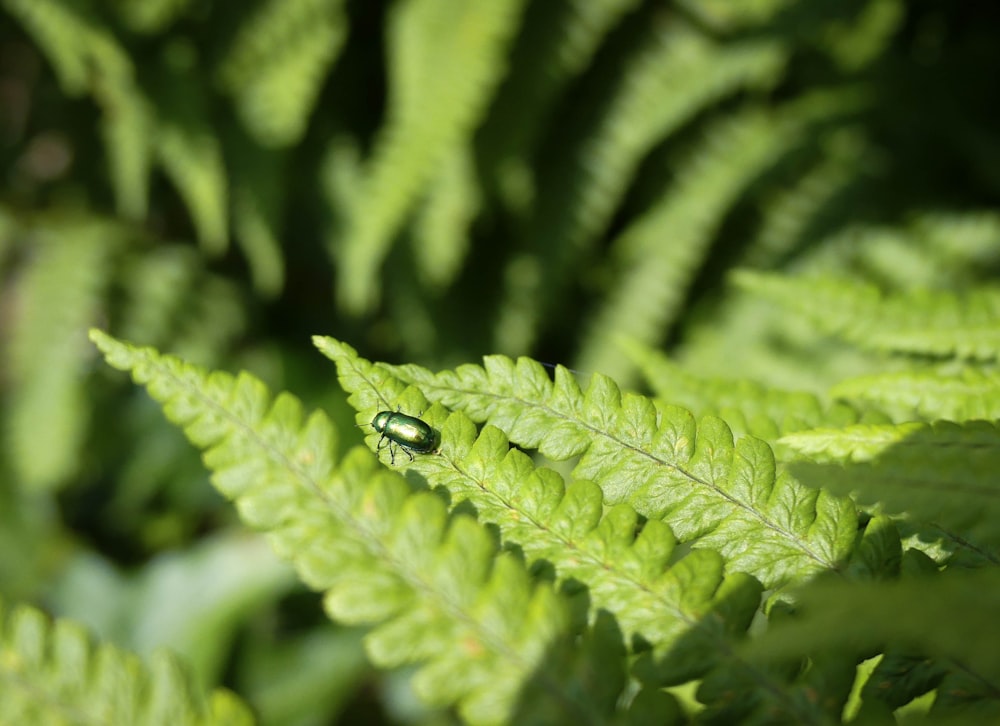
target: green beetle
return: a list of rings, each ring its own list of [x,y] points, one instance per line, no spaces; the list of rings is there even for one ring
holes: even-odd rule
[[[397,412],[387,411],[381,411],[375,415],[371,423],[372,427],[381,434],[377,448],[379,452],[383,446],[383,441],[388,440],[391,462],[394,466],[394,451],[392,445],[395,444],[404,450],[412,462],[414,453],[430,453],[436,448],[437,442],[436,432],[425,422],[418,418]]]

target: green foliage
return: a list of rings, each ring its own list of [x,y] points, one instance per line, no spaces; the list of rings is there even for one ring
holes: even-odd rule
[[[796,310],[825,331],[837,335],[858,346],[879,351],[902,352],[932,356],[954,356],[965,359],[989,361],[996,359],[1000,348],[1000,290],[993,287],[974,288],[957,295],[951,291],[920,290],[883,297],[874,285],[847,280],[815,278],[781,278],[742,271],[736,278],[746,288]]]
[[[448,156],[448,150],[465,144],[502,72],[502,56],[515,28],[522,2],[514,0],[492,3],[455,3],[448,0],[417,0],[392,7],[389,21],[390,47],[389,70],[391,113],[372,153],[369,167],[363,173],[363,183],[347,215],[346,235],[339,243],[338,297],[346,310],[369,311],[379,293],[377,273],[400,225],[422,185],[433,178],[436,166]]]
[[[783,437],[783,443],[809,461],[793,465],[792,470],[798,478],[818,488],[842,493],[855,492],[859,501],[866,504],[881,503],[891,513],[904,513],[1000,553],[1000,495],[994,473],[1000,462],[1000,434],[993,422],[975,421],[959,424],[942,420],[932,425],[914,422],[904,424],[875,426],[859,425],[829,430],[817,429]]]
[[[291,145],[302,138],[325,75],[341,48],[346,34],[346,21],[339,0],[272,0],[258,6],[252,16],[244,21],[220,65],[218,73],[224,87],[235,99],[238,113],[252,136],[264,147]]]
[[[547,586],[532,584],[522,563],[510,555],[498,555],[489,531],[467,516],[448,517],[441,500],[430,494],[411,491],[400,475],[378,468],[370,452],[355,448],[339,463],[333,459],[335,431],[320,411],[305,418],[300,402],[286,393],[271,401],[265,385],[248,375],[211,374],[148,349],[130,348],[94,331],[93,337],[112,365],[130,371],[164,407],[167,414],[204,453],[205,464],[213,471],[213,483],[238,506],[242,517],[251,525],[270,534],[274,549],[291,560],[307,585],[323,591],[328,614],[344,623],[376,625],[365,640],[372,661],[385,667],[417,662],[423,666],[415,677],[415,689],[431,703],[458,704],[464,716],[474,722],[493,722],[512,714],[520,688],[568,634],[567,604]],[[616,692],[589,693],[556,672],[543,671],[537,692],[538,708],[581,714],[611,706]],[[520,706],[530,713],[537,705],[523,702]]]
[[[671,401],[687,408],[699,416],[714,415],[726,421],[737,435],[752,435],[763,439],[774,445],[780,436],[822,425],[847,425],[857,422],[859,415],[856,410],[839,402],[824,408],[824,402],[819,396],[803,391],[789,391],[772,388],[749,379],[704,378],[662,354],[632,342],[629,348],[648,385],[660,400]]]
[[[859,584],[829,581],[813,585],[800,592],[799,618],[776,626],[772,632],[749,648],[759,658],[778,659],[830,651],[871,652],[889,644],[922,654],[925,658],[910,658],[909,668],[877,668],[862,694],[865,701],[905,702],[939,683],[939,696],[929,714],[937,723],[956,718],[965,723],[995,719],[1000,712],[996,685],[1000,680],[1000,661],[992,633],[1000,590],[996,569],[950,573],[930,581],[915,577],[893,582]],[[896,690],[903,683],[910,696],[898,700]]]
[[[733,454],[731,434],[720,420],[706,417],[696,429],[688,412],[617,390],[610,380],[596,374],[584,393],[566,369],[557,367],[555,382],[532,360],[488,357],[484,367],[466,365],[436,374],[415,365],[373,364],[333,338],[315,338],[316,345],[335,362],[359,425],[367,428],[377,412],[402,410],[425,420],[439,434],[437,450],[398,459],[406,478],[377,466],[369,451],[353,449],[340,464],[332,456],[334,431],[324,414],[304,415],[297,400],[284,393],[272,402],[262,384],[247,375],[209,374],[148,349],[131,348],[96,332],[92,335],[113,365],[131,371],[204,453],[216,486],[236,503],[245,522],[264,531],[310,586],[324,591],[327,610],[335,620],[375,627],[364,639],[370,657],[381,666],[421,663],[414,687],[429,703],[454,704],[472,721],[504,720],[516,713],[566,714],[577,708],[611,717],[629,652],[631,675],[652,685],[677,686],[699,680],[697,697],[706,718],[728,720],[779,712],[800,722],[823,723],[847,707],[849,694],[897,705],[949,681],[956,637],[914,642],[904,637],[892,643],[944,660],[924,676],[877,666],[866,674],[906,693],[852,689],[855,662],[871,653],[873,635],[821,641],[808,669],[776,668],[739,644],[760,606],[761,586],[807,582],[814,574],[839,575],[837,588],[861,588],[871,580],[893,584],[906,570],[901,538],[891,517],[875,517],[858,531],[851,504],[824,493],[812,498],[795,478],[776,479],[766,443],[746,437]],[[784,436],[785,447],[817,463],[789,459],[799,480],[818,485],[811,469],[831,460],[882,461],[870,479],[883,485],[877,496],[862,492],[861,503],[879,499],[889,511],[931,517],[939,531],[988,551],[995,543],[987,480],[974,477],[996,468],[987,458],[995,428],[986,426],[853,425],[838,439],[817,429]],[[969,497],[949,492],[951,506],[885,491],[896,472],[949,475],[953,488],[962,468],[939,453],[942,446],[964,462]],[[936,442],[917,442],[909,459],[892,464],[879,454],[890,443],[926,431]],[[580,456],[570,484],[511,444],[554,460]],[[605,683],[588,707],[579,700],[580,677]],[[849,491],[866,478],[855,469],[841,486],[827,474],[832,490]],[[560,653],[573,632],[586,643],[569,662]],[[647,481],[660,498],[631,493],[621,482]],[[808,627],[812,601],[794,596],[795,610]],[[386,463],[380,433],[372,429],[367,442]],[[668,472],[646,473],[636,456],[651,460]],[[780,604],[762,609],[782,623]],[[871,616],[871,633],[879,633],[879,616]],[[587,676],[570,663],[588,663]],[[500,550],[484,525],[495,528]]]
[[[769,587],[823,569],[836,569],[850,551],[856,527],[852,506],[847,500],[811,492],[776,470],[773,453],[764,441],[748,436],[735,441],[730,428],[720,419],[706,416],[698,423],[688,411],[619,390],[611,379],[595,373],[584,393],[568,371],[558,366],[554,383],[540,365],[524,357],[516,362],[501,356],[489,356],[483,366],[465,365],[436,375],[413,364],[387,369],[401,381],[417,386],[428,399],[463,411],[474,421],[497,426],[515,445],[535,450],[556,461],[579,457],[573,476],[596,483],[608,505],[627,503],[646,519],[666,521],[680,541],[718,550],[726,557],[730,570],[752,574]],[[346,389],[356,390],[354,383],[344,383]]]
[[[994,519],[1000,163],[996,10],[991,3],[592,0],[344,2],[340,0],[0,0],[0,516],[0,597],[85,622],[101,638],[142,654],[173,645],[207,688],[219,681],[242,695],[264,723],[435,722],[451,718],[413,697],[410,677],[447,708],[540,721],[829,723],[878,720],[989,721],[999,686],[961,668],[997,641],[985,627],[978,642],[940,649],[931,632],[964,618],[955,583],[975,569],[989,601],[1000,557]],[[242,515],[206,484],[206,469],[156,403],[99,364],[84,340],[89,326],[213,370],[246,371],[328,414],[330,477],[294,496],[284,470],[249,436],[219,470]],[[369,667],[358,628],[323,618],[318,594],[298,589],[233,528],[260,524],[307,576],[348,562],[310,547],[340,548],[356,509],[329,516],[319,494],[343,479],[349,492],[383,491],[385,537],[438,533],[409,570],[459,592],[470,620],[441,617],[430,590],[396,592],[417,606],[377,617],[366,639],[384,659]],[[373,414],[397,408],[426,418],[441,436],[440,452],[376,460],[354,445],[378,446]],[[371,552],[353,561],[351,586],[309,579],[348,615],[403,576]],[[512,667],[503,653],[461,651],[461,627],[477,629],[507,576],[519,581],[496,626],[531,657]],[[742,641],[775,637],[786,620],[810,630],[808,658],[758,660]],[[300,441],[305,430],[284,393],[271,418],[222,418],[285,441]],[[836,612],[855,587],[871,612],[865,638],[849,639],[853,621]],[[912,609],[930,635],[912,640],[890,630],[894,614]],[[469,591],[434,577],[468,554]],[[798,610],[799,590],[817,580],[838,592]],[[341,384],[306,341],[316,331],[338,336],[319,343],[337,363]],[[191,407],[217,418],[237,402],[193,397]],[[557,371],[554,383],[534,360],[574,365]],[[218,394],[216,373],[188,389]],[[950,613],[920,607],[942,594]]]
[[[49,489],[63,484],[72,476],[83,445],[87,415],[87,396],[84,372],[91,358],[89,347],[79,333],[95,320],[107,286],[113,254],[122,241],[118,230],[97,221],[77,218],[59,223],[41,224],[23,231],[31,237],[36,257],[27,273],[17,282],[21,309],[13,322],[5,364],[12,392],[8,405],[7,449],[13,471],[28,489]]]
[[[237,725],[254,723],[249,709],[230,693],[220,690],[205,694],[192,687],[186,673],[173,658],[162,652],[154,655],[146,665],[135,656],[108,645],[95,646],[82,627],[66,620],[51,621],[37,609],[23,606],[11,610],[0,605],[0,718],[9,723],[83,724],[114,723],[145,724]]]
[[[996,372],[972,367],[944,367],[939,369],[924,370],[920,369],[870,375],[844,380],[831,389],[831,396],[842,399],[853,400],[886,411],[896,420],[921,419],[925,420],[944,419],[963,421],[974,419],[1000,419],[1000,381]]]
[[[759,601],[759,586],[748,578],[723,573],[723,560],[711,550],[694,550],[668,567],[677,543],[667,525],[652,519],[639,527],[635,510],[624,503],[603,511],[601,490],[588,480],[566,483],[552,470],[537,467],[528,456],[511,447],[503,431],[488,425],[479,435],[468,417],[458,412],[443,418],[431,408],[421,416],[440,428],[442,443],[437,456],[418,456],[407,470],[419,472],[429,486],[445,491],[453,506],[471,503],[479,519],[497,526],[506,546],[517,546],[530,561],[554,567],[558,580],[588,587],[591,607],[614,614],[627,642],[652,646],[660,682],[681,683],[711,666],[720,653],[694,653],[681,657],[673,650],[692,628],[703,641],[724,643],[727,630],[744,630]],[[340,378],[362,422],[402,401],[412,406],[414,399],[400,379],[362,359],[350,347],[329,338],[317,338],[316,344],[337,363]],[[718,618],[701,621],[705,614],[716,610]]]
[[[710,130],[703,144],[686,163],[687,174],[680,181],[681,188],[669,190],[663,203],[630,224],[614,242],[620,266],[624,268],[618,286],[592,320],[593,333],[585,339],[579,357],[579,365],[585,369],[606,371],[611,375],[621,357],[615,345],[622,334],[641,340],[657,340],[657,332],[675,319],[685,292],[697,271],[702,266],[722,214],[745,189],[748,184],[778,158],[782,152],[797,144],[798,129],[779,112],[776,118],[754,111],[726,119]]]

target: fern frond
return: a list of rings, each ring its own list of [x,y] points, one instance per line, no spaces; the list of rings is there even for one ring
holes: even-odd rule
[[[78,217],[23,231],[34,236],[34,257],[15,288],[17,316],[12,319],[8,366],[10,397],[4,431],[11,465],[24,487],[46,490],[61,485],[78,470],[88,414],[85,371],[92,353],[80,333],[99,318],[102,300],[110,278],[113,254],[122,244],[121,230],[100,220]]]
[[[895,425],[859,425],[836,429],[820,429],[788,435],[781,440],[783,444],[804,459],[791,467],[803,483],[845,494],[852,491],[860,501],[867,504],[881,503],[890,513],[906,514],[995,549],[1000,547],[1000,489],[995,474],[1000,468],[1000,431],[995,424],[983,421],[956,423],[942,421],[931,424],[914,422]]]
[[[972,367],[963,367],[957,370],[912,370],[868,375],[842,381],[831,389],[830,396],[876,406],[894,417],[896,421],[946,419],[954,421],[963,421],[975,419],[1000,420],[1000,374]]]
[[[759,586],[743,577],[723,577],[723,561],[714,551],[694,551],[670,567],[666,566],[677,541],[662,522],[646,522],[638,536],[636,511],[622,503],[603,513],[601,490],[586,480],[566,485],[555,471],[535,467],[528,456],[512,448],[501,430],[488,425],[479,435],[469,418],[458,413],[440,419],[441,448],[438,456],[423,456],[406,467],[421,474],[430,485],[445,488],[454,506],[468,499],[480,520],[497,525],[505,542],[520,547],[530,562],[546,561],[555,567],[560,581],[572,581],[589,586],[592,610],[605,609],[615,616],[627,642],[643,642],[654,647],[654,656],[662,657],[686,632],[702,630],[702,639],[721,640],[722,631],[712,632],[713,623],[698,623],[706,612],[728,609],[733,622],[747,624],[759,601]],[[337,364],[340,383],[351,395],[349,401],[358,411],[358,421],[369,423],[377,411],[389,409],[405,392],[405,387],[387,371],[359,357],[351,347],[329,338],[316,338],[316,345]],[[680,683],[707,670],[703,654],[673,659],[659,675],[663,682]],[[422,414],[428,422],[439,424],[434,410]]]
[[[474,160],[471,149],[466,145],[453,149],[443,161],[414,222],[412,248],[417,274],[424,285],[432,290],[440,290],[448,286],[458,274],[469,249],[470,225],[480,205]]]
[[[784,260],[805,241],[812,228],[856,177],[858,160],[864,156],[865,144],[856,134],[843,133],[828,141],[823,158],[787,188],[780,191],[775,198],[764,205],[762,210],[763,220],[758,233],[744,256],[746,267],[769,268]]]
[[[622,18],[639,4],[637,0],[570,0],[556,3],[529,3],[512,54],[510,73],[500,87],[492,108],[477,139],[486,168],[495,170],[500,191],[508,207],[523,214],[534,200],[532,163],[543,131],[570,82],[582,74],[607,35]]]
[[[661,401],[689,409],[697,416],[714,415],[724,419],[736,435],[750,435],[763,439],[773,446],[779,436],[820,426],[842,426],[857,423],[860,417],[857,411],[843,403],[827,404],[814,394],[803,391],[787,391],[764,385],[748,379],[705,378],[694,374],[665,355],[633,341],[624,346],[644,375],[648,385]]]
[[[820,328],[867,349],[993,361],[1000,353],[1000,288],[982,286],[958,294],[946,291],[920,290],[882,295],[873,285],[846,279],[821,277],[791,278],[741,270],[734,278],[742,287],[774,301],[807,318]]]
[[[920,654],[924,663],[929,656],[964,674],[965,687],[974,686],[963,694],[945,682],[939,686],[937,701],[932,712],[939,720],[974,714],[968,707],[975,705],[988,708],[986,721],[995,720],[1000,711],[1000,647],[995,628],[996,613],[1000,607],[1000,573],[994,568],[950,572],[931,577],[909,577],[897,581],[861,583],[825,581],[805,587],[798,595],[798,617],[773,625],[767,634],[747,647],[748,654],[769,660],[821,655],[846,650],[869,653],[888,644],[906,652]],[[867,691],[886,693],[888,684]]]
[[[649,211],[635,219],[612,244],[622,269],[614,289],[595,313],[575,363],[582,370],[598,370],[620,379],[629,372],[628,360],[621,357],[617,341],[624,335],[647,344],[657,343],[677,316],[687,290],[706,259],[715,232],[734,201],[752,181],[799,141],[798,128],[780,113],[773,116],[752,109],[726,118],[710,129],[705,138],[678,172],[678,180]]]
[[[471,4],[460,0],[413,0],[391,7],[389,48],[393,53],[389,59],[390,87],[389,117],[378,138],[338,252],[337,298],[346,309],[358,311],[368,310],[379,295],[379,269],[405,217],[439,162],[459,145],[467,142],[505,68],[503,58],[520,16],[523,0]]]
[[[218,362],[247,324],[247,313],[238,287],[227,279],[207,272],[202,258],[190,248],[164,245],[141,255],[129,256],[123,266],[124,302],[122,306],[120,328],[123,336],[154,345],[169,345],[186,359],[204,365],[212,365]]]
[[[825,723],[821,710],[807,701],[781,675],[733,656],[732,641],[743,634],[759,603],[760,587],[756,581],[739,574],[727,574],[724,561],[714,550],[696,549],[679,558],[675,551],[675,539],[663,522],[651,519],[638,528],[636,511],[623,502],[604,510],[600,488],[585,480],[566,484],[556,472],[536,466],[526,454],[511,446],[502,431],[487,424],[480,433],[463,413],[446,413],[436,406],[421,411],[421,417],[440,431],[440,449],[431,455],[417,455],[413,462],[396,462],[427,485],[447,491],[447,498],[459,512],[471,504],[479,520],[496,525],[506,546],[519,549],[536,568],[554,568],[557,582],[572,588],[586,586],[590,612],[609,611],[629,646],[639,655],[632,672],[647,684],[679,684],[707,674],[725,688],[704,697],[721,709],[731,698],[731,687],[756,690],[751,704],[741,703],[738,709],[749,708],[760,698],[772,709],[800,723]],[[419,391],[396,377],[394,367],[367,362],[349,346],[333,339],[316,337],[313,342],[338,366],[338,376],[364,425],[379,411],[427,406]],[[370,446],[378,447],[378,434],[371,435]]]
[[[281,226],[281,216],[287,197],[286,191],[287,177],[285,173],[288,158],[282,153],[248,146],[241,149],[233,163],[233,224],[235,237],[246,258],[255,290],[263,296],[274,297],[280,293],[284,284],[285,268],[281,245],[278,237]]]
[[[240,27],[218,70],[218,76],[224,88],[235,99],[238,113],[251,136],[265,147],[287,146],[298,142],[304,133],[321,87],[346,38],[347,26],[342,0],[269,0],[256,8]]]
[[[95,723],[210,726],[235,726],[254,723],[250,710],[232,694],[222,690],[202,694],[192,686],[189,676],[171,656],[162,652],[154,654],[147,665],[134,656],[108,644],[95,645],[81,627],[67,620],[51,621],[37,610],[24,606],[9,610],[0,603],[0,721],[13,724]]]
[[[719,32],[731,33],[748,27],[757,26],[772,19],[788,6],[793,4],[793,0],[755,0],[736,4],[717,0],[679,0],[678,5],[687,13],[697,19],[699,23],[712,28]]]
[[[113,4],[126,26],[137,33],[154,34],[162,31],[175,21],[183,16],[191,5],[193,0],[116,0]]]
[[[113,366],[130,371],[199,448],[219,490],[235,501],[244,521],[270,534],[277,552],[291,560],[307,585],[324,591],[329,615],[342,622],[376,624],[365,640],[372,661],[383,666],[421,663],[414,687],[428,701],[439,704],[458,703],[464,716],[474,722],[497,721],[510,714],[521,689],[534,678],[536,706],[561,709],[564,718],[598,722],[614,703],[596,703],[572,679],[541,668],[568,634],[566,603],[548,587],[533,585],[522,563],[512,555],[498,555],[489,531],[466,516],[448,517],[442,500],[428,492],[413,494],[399,475],[379,467],[371,453],[358,446],[339,463],[333,461],[335,430],[320,411],[305,419],[300,402],[284,393],[272,402],[263,384],[248,375],[211,374],[149,349],[132,348],[93,330],[91,335]],[[605,673],[611,677],[616,666],[609,660]]]
[[[776,472],[773,454],[764,442],[747,436],[734,445],[731,430],[720,420],[708,416],[698,427],[689,412],[628,393],[623,396],[612,380],[595,373],[585,395],[567,370],[559,366],[554,384],[540,364],[523,357],[516,362],[501,356],[488,356],[484,367],[465,365],[435,375],[417,366],[378,366],[389,375],[380,377],[380,385],[416,386],[426,399],[465,412],[472,420],[496,425],[517,446],[534,449],[555,461],[581,456],[573,476],[594,482],[602,489],[606,505],[628,503],[643,517],[668,523],[680,541],[718,550],[727,558],[727,570],[752,574],[770,587],[793,576],[838,567],[853,545],[856,520],[850,501],[812,492]],[[381,394],[387,409],[392,397]]]
[[[740,88],[763,82],[777,74],[784,57],[779,47],[771,41],[755,41],[719,46],[683,22],[656,26],[628,62],[597,123],[570,156],[554,172],[552,181],[539,187],[545,191],[527,235],[526,249],[539,251],[537,257],[516,256],[509,264],[511,272],[497,328],[499,350],[529,350],[546,312],[563,294],[565,282],[575,260],[605,232],[641,162],[650,150],[705,107]],[[534,270],[534,276],[525,280],[523,268]]]
[[[152,162],[153,113],[135,78],[135,69],[131,58],[105,24],[95,17],[86,4],[47,0],[7,0],[4,5],[23,25],[47,57],[65,92],[73,96],[90,91],[102,108],[101,126],[107,148],[109,170],[119,212],[132,219],[142,219],[146,214],[149,176]]]
[[[221,138],[213,127],[210,111],[210,97],[193,72],[198,59],[194,48],[182,44],[169,56],[150,92],[155,101],[157,126],[152,141],[157,160],[183,200],[202,248],[210,255],[220,255],[226,250],[229,240],[229,181],[223,157]]]
[[[104,111],[101,121],[101,130],[107,150],[109,174],[114,193],[117,210],[128,219],[139,221],[145,218],[148,207],[150,174],[153,166],[154,151],[152,140],[155,134],[156,122],[151,104],[132,79],[127,79],[101,84],[97,91],[97,96]]]
[[[127,55],[118,46],[112,35],[103,28],[84,5],[78,3],[70,3],[59,0],[4,0],[4,7],[22,23],[28,33],[43,51],[66,93],[72,95],[83,94],[90,86],[90,73],[95,66],[103,72],[107,69],[108,61],[114,59],[115,65],[130,65]]]

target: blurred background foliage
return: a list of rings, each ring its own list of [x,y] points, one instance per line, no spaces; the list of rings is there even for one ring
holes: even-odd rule
[[[329,626],[315,601],[207,485],[198,457],[144,395],[100,365],[84,334],[91,325],[212,367],[249,370],[355,428],[328,363],[310,349],[310,333],[350,340],[368,358],[445,367],[498,351],[605,373],[638,387],[636,349],[663,349],[689,370],[814,391],[874,365],[726,282],[733,268],[845,274],[891,289],[925,286],[956,290],[992,279],[1000,266],[1000,94],[999,7],[989,2],[638,0],[250,0],[0,0],[0,395],[0,597],[38,603],[140,653],[165,644],[183,653],[205,684],[226,683],[250,701],[266,723],[315,724],[363,716],[395,722],[444,719],[417,709],[400,674],[373,674],[366,665],[356,632]]]

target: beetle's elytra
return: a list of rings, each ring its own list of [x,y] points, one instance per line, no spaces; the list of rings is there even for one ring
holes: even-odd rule
[[[434,429],[421,419],[398,412],[386,411],[381,411],[373,418],[371,425],[376,431],[382,433],[376,450],[381,450],[384,441],[388,440],[391,462],[394,466],[395,453],[391,445],[395,444],[405,452],[412,462],[414,453],[429,453],[436,448],[437,440]]]

